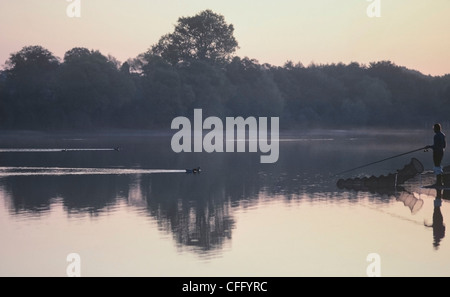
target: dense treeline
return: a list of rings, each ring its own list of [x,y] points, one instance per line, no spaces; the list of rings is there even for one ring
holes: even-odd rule
[[[262,63],[252,59],[233,56],[238,44],[232,35],[233,27],[225,23],[223,17],[206,10],[192,18],[180,18],[174,33],[163,36],[159,42],[137,58],[121,63],[111,56],[105,56],[98,51],[84,48],[74,48],[66,52],[62,60],[41,46],[28,46],[11,55],[4,70],[0,72],[0,129],[70,129],[115,128],[150,129],[169,128],[173,118],[180,115],[192,117],[194,108],[202,108],[204,116],[279,116],[282,128],[343,128],[356,126],[373,127],[422,127],[437,121],[446,122],[450,113],[450,75],[439,77],[426,76],[388,61],[374,62],[367,66],[359,63],[304,66],[300,63],[287,62],[282,68]]]

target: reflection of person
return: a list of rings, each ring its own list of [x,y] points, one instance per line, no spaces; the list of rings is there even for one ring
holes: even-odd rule
[[[433,226],[433,236],[434,240],[433,245],[435,249],[438,249],[440,242],[445,236],[445,226],[443,222],[443,218],[440,207],[441,207],[442,201],[441,199],[442,195],[442,190],[436,190],[437,193],[436,198],[434,201],[433,223],[432,228]]]
[[[442,129],[440,124],[435,124],[433,128],[435,133],[433,145],[430,145],[425,148],[430,148],[434,151],[433,152],[434,172],[436,176],[436,185],[438,186],[442,186],[443,184],[442,175],[443,171],[441,165],[442,160],[444,155],[444,151],[446,146],[446,139],[445,134],[441,131]]]

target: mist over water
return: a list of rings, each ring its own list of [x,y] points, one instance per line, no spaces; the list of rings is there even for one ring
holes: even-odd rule
[[[338,178],[387,174],[403,167],[413,157],[419,159],[427,170],[432,168],[431,153],[419,152],[338,176],[337,172],[425,146],[432,140],[429,131],[317,131],[283,132],[280,138],[280,157],[276,164],[260,164],[259,154],[243,153],[174,153],[170,148],[170,135],[147,133],[132,134],[124,133],[69,135],[58,134],[20,135],[3,135],[0,159],[0,236],[4,239],[0,251],[0,276],[66,276],[67,254],[74,252],[81,256],[83,276],[366,276],[367,254],[378,253],[382,261],[382,276],[425,276],[450,275],[450,266],[447,257],[450,247],[436,217],[438,210],[445,226],[450,210],[446,192],[439,207],[435,206],[436,190],[419,188],[430,180],[415,178],[398,191],[371,192],[340,189],[335,185]],[[73,148],[109,148],[120,147],[120,151],[36,151],[31,149]],[[186,169],[202,168],[201,174],[186,173]],[[18,148],[31,150],[25,153],[12,150]],[[443,165],[449,164],[445,156]]]

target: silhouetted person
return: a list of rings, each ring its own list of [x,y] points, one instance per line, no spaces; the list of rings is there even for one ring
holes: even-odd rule
[[[441,131],[442,129],[440,124],[435,124],[433,127],[434,132],[435,132],[433,145],[430,145],[425,148],[430,148],[433,150],[433,154],[434,172],[436,176],[436,185],[439,186],[443,186],[443,182],[442,177],[443,171],[441,165],[442,160],[444,155],[444,151],[446,147],[446,138],[445,134]]]
[[[436,198],[434,201],[433,223],[432,228],[433,226],[433,245],[435,249],[438,249],[440,242],[445,236],[445,226],[443,222],[443,218],[440,207],[441,207],[442,201],[441,199],[442,195],[442,190],[436,190],[437,192]]]

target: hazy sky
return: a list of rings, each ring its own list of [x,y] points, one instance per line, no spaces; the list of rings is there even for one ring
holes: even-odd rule
[[[182,16],[192,16],[205,9],[210,9],[224,16],[227,23],[234,24],[235,35],[240,47],[236,55],[255,59],[262,63],[282,65],[288,60],[302,63],[306,66],[313,62],[318,64],[343,62],[348,63],[353,61],[367,64],[374,61],[389,60],[399,65],[418,70],[425,74],[441,75],[450,73],[450,0],[379,0],[382,16],[370,18],[366,11],[371,2],[367,0],[172,0],[80,0],[81,18],[69,18],[65,10],[72,3],[68,0],[0,0],[0,66],[4,65],[10,54],[27,45],[41,45],[60,58],[73,47],[84,47],[101,51],[105,55],[110,54],[122,62],[145,51],[163,35],[172,32],[178,18]]]

